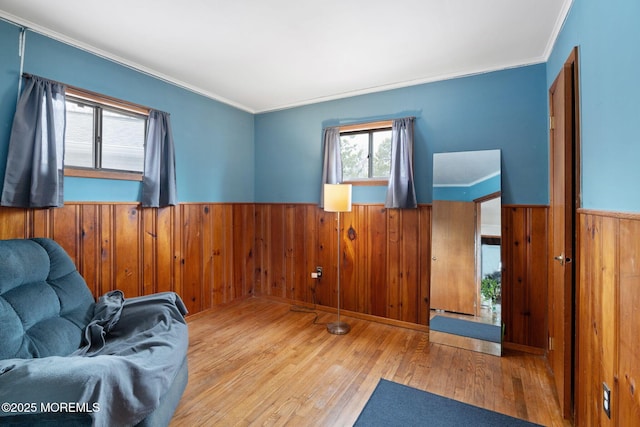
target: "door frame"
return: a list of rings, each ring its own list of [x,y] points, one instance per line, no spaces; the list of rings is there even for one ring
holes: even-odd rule
[[[502,197],[501,190],[475,199],[474,198],[476,217],[475,254],[476,258],[476,270],[475,274],[476,282],[476,316],[480,315],[482,300],[481,290],[482,270],[482,239],[481,226],[482,220],[481,209],[482,203],[498,198]],[[502,248],[502,232],[499,237],[500,239],[500,245]],[[500,217],[500,225],[502,229],[502,217]],[[503,321],[501,317],[501,325]],[[502,250],[500,252],[502,255]]]

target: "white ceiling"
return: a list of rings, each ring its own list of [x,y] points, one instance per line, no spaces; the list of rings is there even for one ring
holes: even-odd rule
[[[546,61],[573,0],[397,0],[393,2],[378,0],[118,0],[98,1],[76,0],[0,0],[0,16],[44,34],[152,74],[194,91],[253,113],[269,111],[326,100]]]

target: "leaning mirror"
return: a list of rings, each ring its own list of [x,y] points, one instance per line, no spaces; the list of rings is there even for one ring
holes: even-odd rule
[[[430,309],[430,341],[497,355],[501,354],[502,331],[501,310],[501,164],[500,149],[462,152],[435,153],[433,159],[433,186]]]

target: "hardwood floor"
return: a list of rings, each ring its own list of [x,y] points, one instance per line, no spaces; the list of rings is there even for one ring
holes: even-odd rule
[[[335,321],[335,314],[318,311],[318,324],[314,324],[314,314],[291,311],[289,305],[260,297],[241,300],[190,317],[189,382],[170,426],[222,426],[279,425],[302,426],[349,426],[354,423],[380,378],[386,379],[547,426],[568,426],[562,420],[545,360],[541,357],[513,352],[497,357],[429,342],[428,333],[342,316],[351,326],[350,334],[339,336],[328,334],[323,323]]]

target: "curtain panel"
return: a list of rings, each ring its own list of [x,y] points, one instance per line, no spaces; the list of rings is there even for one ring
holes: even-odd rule
[[[413,127],[414,117],[398,119],[393,120],[392,131],[392,137],[391,168],[385,204],[386,208],[417,208],[417,203],[414,183],[413,160],[413,155],[414,137]]]
[[[340,148],[340,131],[339,127],[330,127],[324,129],[323,142],[323,161],[322,178],[320,190],[320,200],[319,207],[324,209],[324,184],[336,184],[341,183],[343,179],[342,168],[342,162]]]
[[[145,151],[145,160],[142,189],[142,207],[164,207],[177,204],[177,197],[175,163],[174,145],[169,114],[161,111],[151,110],[149,114],[147,137]]]
[[[4,206],[41,208],[63,206],[63,189],[64,141],[66,121],[65,116],[65,85],[34,76],[29,76],[17,104],[11,131],[3,189],[0,203]]]

